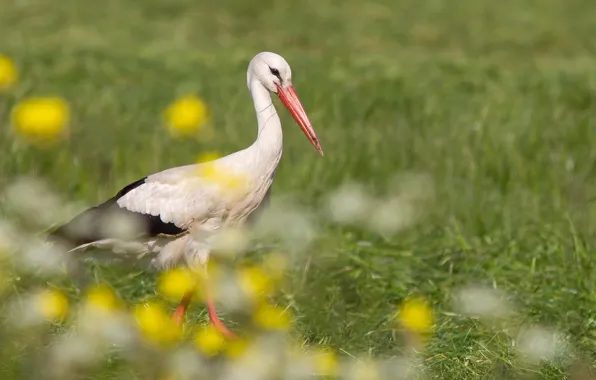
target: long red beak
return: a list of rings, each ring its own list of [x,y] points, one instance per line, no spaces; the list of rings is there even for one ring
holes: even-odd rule
[[[277,93],[281,101],[286,107],[311,143],[321,155],[325,155],[314,130],[302,105],[292,85],[286,88],[279,86],[277,88]]]

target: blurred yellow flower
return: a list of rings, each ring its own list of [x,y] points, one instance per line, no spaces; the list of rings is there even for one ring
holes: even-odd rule
[[[0,54],[0,90],[8,89],[17,82],[18,78],[18,71],[12,59],[5,55]]]
[[[236,192],[243,191],[247,183],[247,180],[245,176],[223,167],[212,162],[205,162],[199,166],[199,171],[198,175],[207,182],[216,184],[223,190],[227,192]]]
[[[169,371],[164,374],[157,377],[158,380],[181,380],[186,378],[178,372],[176,371]]]
[[[147,339],[155,343],[166,344],[177,341],[181,336],[181,331],[167,313],[164,307],[160,304],[152,302],[137,306],[135,309],[134,314],[135,319],[140,330]]]
[[[119,299],[111,288],[104,284],[99,284],[91,287],[87,290],[85,301],[85,304],[90,310],[100,312],[107,313],[112,312],[118,309],[121,304]]]
[[[268,295],[273,291],[274,283],[270,276],[261,268],[254,266],[244,266],[246,267],[239,268],[237,272],[237,276],[240,286],[244,293],[250,297],[254,301],[261,299],[264,296]]]
[[[205,124],[208,119],[208,112],[206,104],[198,97],[194,95],[188,95],[178,99],[169,105],[164,112],[164,119],[166,124],[171,132],[176,135],[188,136],[196,132]]]
[[[222,157],[218,154],[219,153],[213,151],[209,151],[202,154],[198,157],[197,162],[199,164],[200,164],[217,160],[218,159]]]
[[[69,307],[69,303],[67,297],[61,292],[54,290],[45,290],[38,294],[35,299],[35,305],[37,309],[44,318],[48,320],[56,321],[64,319],[68,313]]]
[[[0,263],[0,295],[11,286],[11,274],[1,266],[5,263]]]
[[[320,348],[315,351],[313,358],[313,364],[317,375],[328,376],[335,376],[338,371],[338,359],[336,353],[326,348]]]
[[[354,367],[352,371],[353,375],[353,378],[360,380],[376,380],[380,379],[379,370],[373,361],[369,359],[370,360],[364,360],[356,362]]]
[[[237,359],[241,357],[247,350],[249,346],[249,340],[245,338],[238,338],[233,340],[229,340],[226,345],[225,355],[233,359]]]
[[[256,325],[262,328],[269,330],[288,331],[291,325],[291,317],[289,312],[281,308],[266,304],[261,304],[257,309],[253,315],[253,320]]]
[[[70,111],[67,103],[64,99],[56,97],[48,97],[44,98],[28,98],[16,104],[12,111],[12,123],[15,130],[25,138],[35,142],[51,142],[62,136],[67,127],[70,116]]]
[[[214,327],[211,325],[206,326],[208,327],[203,328],[196,334],[195,339],[195,343],[199,350],[206,355],[210,356],[214,356],[221,352],[224,348],[226,341],[225,337]]]
[[[195,290],[197,286],[197,280],[191,271],[186,268],[176,268],[165,272],[159,278],[157,287],[159,292],[167,297],[177,301],[181,300],[187,293]]]
[[[398,312],[397,317],[401,324],[407,329],[417,333],[423,333],[431,330],[433,322],[432,311],[427,302],[419,298],[413,298],[405,301]]]
[[[288,258],[285,254],[278,252],[274,252],[267,255],[262,264],[263,269],[266,271],[273,280],[277,281],[281,280],[286,269],[288,265]]]

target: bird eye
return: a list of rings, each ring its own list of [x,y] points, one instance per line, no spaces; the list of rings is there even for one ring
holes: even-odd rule
[[[281,77],[279,71],[277,69],[273,68],[270,67],[270,70],[271,74],[275,76],[280,79],[281,82]]]

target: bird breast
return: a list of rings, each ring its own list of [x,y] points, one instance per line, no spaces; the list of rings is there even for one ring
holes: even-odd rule
[[[235,196],[231,197],[230,201],[226,208],[227,208],[226,216],[224,219],[224,224],[229,225],[240,225],[244,223],[250,215],[253,212],[257,209],[264,199],[267,192],[272,182],[272,178],[259,178],[252,181],[247,181],[247,185],[246,188],[238,191]]]

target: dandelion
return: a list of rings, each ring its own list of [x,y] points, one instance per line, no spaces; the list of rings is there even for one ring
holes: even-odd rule
[[[253,315],[253,320],[256,325],[267,330],[284,331],[288,331],[291,325],[291,318],[289,312],[281,308],[266,304],[261,304]]]
[[[214,356],[218,354],[223,350],[226,343],[226,339],[216,328],[210,325],[200,330],[196,335],[195,340],[196,345],[200,351],[208,356]]]
[[[257,300],[271,293],[274,285],[272,278],[261,268],[254,266],[246,266],[238,270],[237,275],[240,286],[245,294],[249,296],[252,300]]]
[[[263,270],[266,271],[273,280],[277,281],[281,280],[286,269],[288,264],[288,257],[284,254],[279,252],[275,252],[266,256],[262,264]]]
[[[218,153],[213,151],[209,151],[204,153],[198,157],[197,162],[199,164],[205,163],[217,160],[221,157]]]
[[[120,307],[120,301],[117,296],[111,288],[106,285],[101,284],[90,287],[87,291],[86,298],[84,302],[88,309],[91,310],[103,313],[110,313],[116,310]]]
[[[164,112],[164,120],[171,133],[175,135],[189,136],[197,131],[205,124],[208,119],[208,112],[206,104],[198,97],[194,95],[188,95],[178,99],[169,105]]]
[[[0,54],[0,90],[4,90],[9,88],[17,82],[18,78],[18,71],[12,59],[5,55]]]
[[[211,161],[212,162],[205,162],[199,166],[198,175],[201,179],[208,183],[214,184],[220,187],[224,191],[228,193],[233,192],[239,192],[243,190],[247,182],[247,178],[243,175],[227,168],[222,165],[219,165]]]
[[[233,359],[237,359],[241,357],[247,350],[249,346],[249,340],[245,338],[239,338],[237,339],[231,340],[227,342],[226,348],[224,352],[226,356]]]
[[[135,319],[140,330],[149,341],[160,344],[168,344],[177,341],[181,336],[181,332],[178,327],[166,312],[163,306],[157,303],[151,302],[139,306],[135,309],[134,314]]]
[[[313,362],[315,370],[318,375],[327,376],[335,376],[338,371],[338,359],[336,354],[332,351],[326,348],[318,348],[313,357]]]
[[[61,292],[54,290],[45,290],[36,295],[35,300],[35,306],[39,313],[46,319],[52,321],[59,321],[65,318],[68,313],[69,307],[69,303],[67,297]]]
[[[58,139],[66,130],[69,119],[69,107],[67,103],[64,99],[56,97],[47,97],[43,98],[29,98],[22,101],[15,106],[12,111],[12,118],[13,128],[26,139],[36,143],[43,143],[52,142]]]
[[[425,301],[415,297],[414,299],[406,300],[399,311],[397,316],[402,326],[411,331],[417,333],[425,333],[431,329],[433,321],[431,309]]]
[[[184,297],[188,293],[194,290],[197,285],[197,281],[190,270],[186,268],[177,268],[165,272],[161,275],[158,281],[158,291],[162,294],[171,299],[178,301]]]

